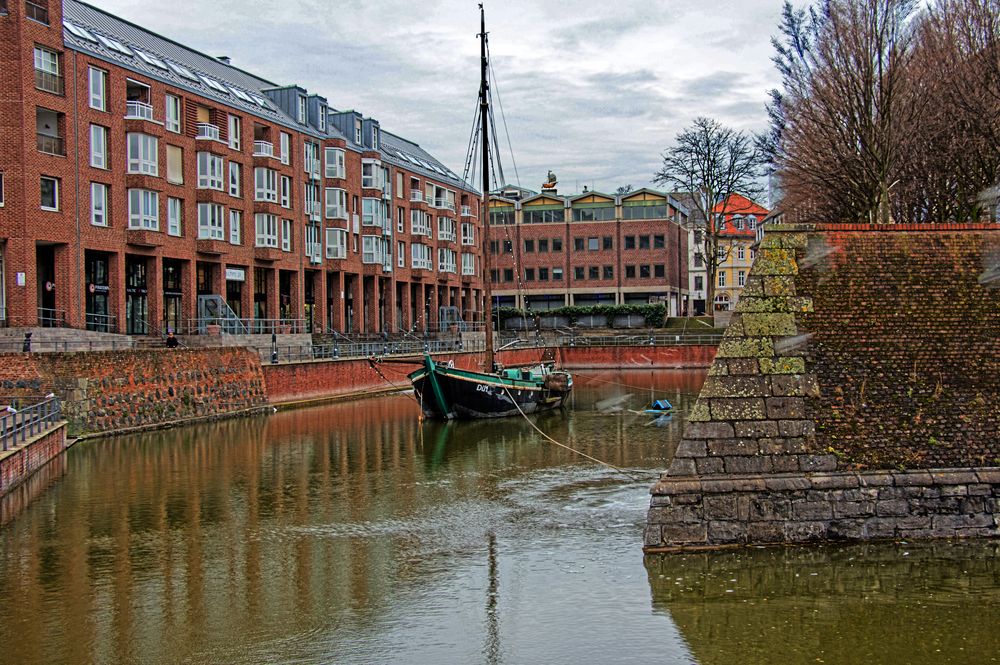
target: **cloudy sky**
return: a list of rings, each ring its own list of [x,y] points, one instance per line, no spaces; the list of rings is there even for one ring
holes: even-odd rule
[[[585,185],[610,192],[620,185],[648,186],[672,137],[699,115],[708,115],[739,129],[760,130],[765,124],[766,91],[776,85],[769,41],[778,23],[782,0],[549,0],[485,0],[493,66],[521,185],[537,190],[549,168],[559,176],[561,193],[573,193]],[[474,112],[479,80],[478,10],[476,0],[286,0],[280,3],[251,0],[174,0],[164,3],[130,0],[90,0],[94,5],[209,54],[231,56],[233,64],[280,84],[296,83],[327,98],[336,109],[356,109],[379,120],[383,128],[414,140],[461,175]],[[507,182],[517,183],[506,143],[501,145]]]

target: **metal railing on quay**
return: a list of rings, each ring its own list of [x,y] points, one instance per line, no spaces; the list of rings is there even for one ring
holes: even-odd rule
[[[722,338],[722,334],[675,334],[663,333],[637,334],[606,336],[565,335],[555,338],[556,345],[567,347],[582,346],[650,346],[701,345],[718,345]]]
[[[375,356],[386,356],[419,355],[424,353],[471,352],[482,352],[486,348],[482,341],[468,342],[456,337],[448,339],[407,340],[347,341],[330,344],[312,345],[280,345],[260,350],[261,359],[272,363],[353,358],[363,358]]]
[[[57,309],[39,307],[37,310],[38,320],[38,326],[47,328],[66,327],[66,322],[65,311]]]
[[[85,325],[87,330],[106,333],[113,333],[117,332],[115,315],[111,315],[91,313],[86,313],[85,318]]]
[[[0,353],[19,353],[23,352],[42,353],[103,351],[114,351],[131,350],[135,348],[135,342],[129,339],[101,340],[32,340],[26,349],[24,340],[11,338],[0,340]]]
[[[0,442],[2,442],[2,450],[6,451],[29,439],[46,431],[61,419],[61,407],[59,399],[53,396],[44,399],[34,404],[20,407],[9,403],[0,413]]]

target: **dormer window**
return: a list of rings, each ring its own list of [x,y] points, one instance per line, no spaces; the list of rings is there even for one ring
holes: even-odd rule
[[[305,125],[307,117],[307,99],[303,96],[298,96],[298,122]]]
[[[372,150],[379,150],[379,130],[377,126],[372,126]]]
[[[359,118],[355,118],[355,141],[358,145],[362,144],[362,122]]]
[[[326,132],[327,120],[326,113],[326,108],[321,106],[319,116],[319,128],[321,132]]]

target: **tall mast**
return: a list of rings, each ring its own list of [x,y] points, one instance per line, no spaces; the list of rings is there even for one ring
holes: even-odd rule
[[[487,34],[485,28],[485,15],[483,5],[480,2],[481,22],[481,78],[480,101],[482,167],[482,190],[480,210],[481,225],[483,229],[482,247],[485,301],[484,315],[485,319],[486,372],[494,371],[494,356],[492,322],[492,285],[491,281],[492,261],[489,250],[490,246],[489,201],[490,192],[489,145],[489,102],[487,72]]]

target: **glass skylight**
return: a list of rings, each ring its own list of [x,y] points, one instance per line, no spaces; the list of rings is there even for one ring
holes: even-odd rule
[[[109,49],[130,57],[134,55],[133,51],[119,41],[98,34],[97,38],[105,47]]]
[[[178,75],[193,81],[197,81],[199,80],[194,73],[185,67],[176,63],[167,60],[167,66]]]
[[[96,43],[97,41],[93,34],[84,28],[67,21],[63,22],[64,27],[77,37]]]
[[[162,69],[167,69],[166,63],[162,60],[152,55],[136,49],[136,55],[145,62],[150,65]]]

